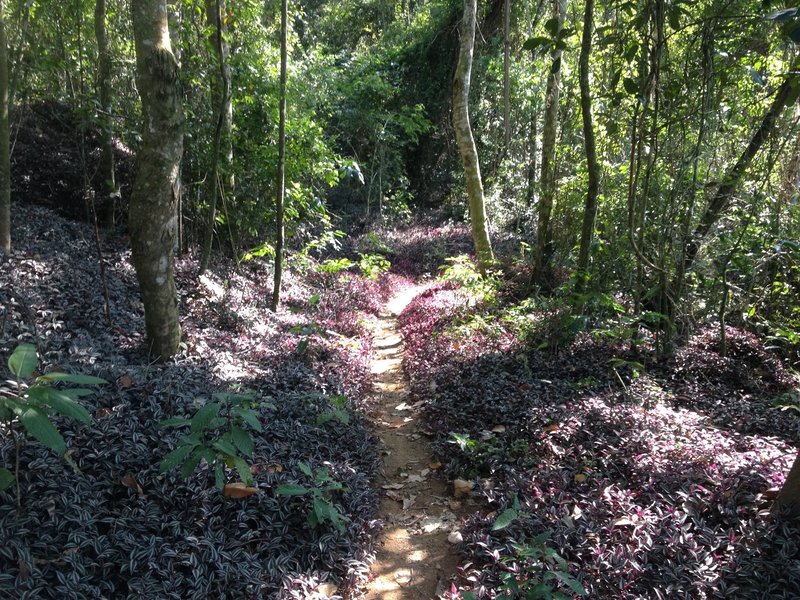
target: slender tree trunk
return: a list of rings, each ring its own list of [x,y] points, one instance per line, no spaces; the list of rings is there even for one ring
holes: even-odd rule
[[[98,50],[98,59],[96,75],[96,86],[99,102],[99,124],[101,131],[101,142],[100,173],[102,181],[101,188],[102,192],[99,211],[101,224],[105,226],[113,226],[115,219],[116,198],[118,193],[116,188],[111,116],[111,90],[110,86],[111,64],[111,59],[106,29],[106,0],[96,0],[94,18],[95,33]]]
[[[588,186],[584,209],[580,246],[577,266],[578,276],[576,292],[583,293],[588,278],[589,258],[591,244],[593,237],[597,210],[600,174],[600,168],[597,161],[596,148],[591,109],[591,92],[589,86],[589,63],[593,30],[593,22],[594,0],[586,0],[584,18],[584,25],[579,63],[580,95],[584,137],[588,176]]]
[[[284,219],[285,165],[286,96],[287,72],[287,58],[288,0],[281,0],[281,40],[279,106],[279,120],[278,159],[276,194],[276,234],[274,280],[273,285],[272,310],[277,311],[280,301],[283,270],[284,236],[285,238]]]
[[[683,267],[682,272],[687,273],[692,266],[705,237],[727,208],[744,176],[746,170],[760,149],[770,136],[781,113],[790,101],[797,102],[797,92],[798,70],[800,63],[795,63],[787,77],[779,88],[769,108],[763,117],[761,123],[752,136],[748,144],[734,165],[731,166],[725,174],[720,185],[705,210],[691,237],[685,245]]]
[[[551,53],[552,64],[547,78],[542,136],[541,181],[541,191],[538,208],[536,248],[534,254],[534,275],[541,284],[546,280],[546,272],[552,235],[550,222],[553,209],[556,184],[556,174],[555,163],[561,79],[562,50],[554,49]],[[557,34],[563,29],[566,13],[566,0],[553,0],[553,17],[557,19]]]
[[[224,191],[223,182],[226,177],[220,175],[220,169],[224,174],[232,171],[230,163],[232,158],[231,143],[232,113],[231,90],[231,74],[229,62],[229,46],[225,38],[225,27],[222,15],[222,0],[206,0],[207,23],[212,30],[210,34],[210,41],[215,51],[218,80],[212,82],[211,86],[215,120],[215,128],[212,146],[211,167],[208,179],[208,199],[209,203],[207,229],[199,267],[199,274],[202,275],[208,267],[213,243],[216,220],[217,205],[220,193]]]
[[[511,120],[510,115],[511,111],[510,90],[510,46],[511,12],[511,0],[505,0],[504,7],[504,57],[503,70],[504,108],[504,152],[508,154],[511,142]]]
[[[137,65],[137,83],[142,102],[143,121],[141,146],[137,158],[138,170],[131,197],[129,223],[134,263],[144,305],[147,336],[151,354],[158,359],[167,360],[177,352],[181,333],[179,319],[177,294],[174,278],[174,243],[176,232],[178,198],[180,193],[179,168],[183,145],[183,113],[177,63],[171,49],[166,0],[132,0],[131,4]]]
[[[776,508],[784,508],[788,510],[791,517],[800,517],[800,455],[799,453],[792,466],[783,486],[776,500]]]
[[[4,15],[4,2],[0,0],[0,251],[8,255],[11,251],[10,180],[9,110],[8,52]]]
[[[494,258],[489,235],[479,160],[470,122],[468,104],[476,22],[477,0],[465,0],[463,18],[460,29],[461,40],[459,57],[453,84],[453,123],[457,142],[465,173],[473,240],[480,272],[485,275]]]

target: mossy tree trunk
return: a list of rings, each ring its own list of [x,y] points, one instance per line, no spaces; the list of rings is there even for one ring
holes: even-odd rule
[[[800,455],[799,453],[777,498],[776,507],[788,510],[791,517],[800,517]]]
[[[137,83],[142,102],[142,142],[137,157],[138,169],[131,196],[129,223],[134,263],[144,305],[147,336],[151,355],[165,361],[177,352],[181,334],[179,320],[177,293],[174,278],[174,247],[177,225],[177,208],[180,191],[179,168],[183,146],[183,113],[178,75],[178,65],[171,49],[166,0],[131,0],[137,67]]]
[[[476,24],[477,0],[465,0],[463,17],[460,29],[461,40],[459,57],[453,84],[453,123],[458,147],[462,160],[465,174],[473,239],[476,252],[479,270],[484,275],[494,260],[488,229],[488,220],[485,208],[484,193],[477,151],[470,123],[468,102],[469,96]]]
[[[0,251],[8,255],[11,250],[10,181],[9,112],[9,94],[7,38],[3,14],[5,9],[3,0],[0,0]]]

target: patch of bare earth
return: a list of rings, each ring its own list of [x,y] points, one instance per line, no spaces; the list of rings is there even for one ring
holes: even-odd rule
[[[402,369],[403,347],[396,317],[410,301],[425,288],[416,287],[402,290],[387,305],[378,321],[375,341],[376,355],[373,366],[380,403],[375,420],[376,430],[382,441],[385,461],[381,484],[383,491],[379,517],[386,523],[377,545],[377,557],[372,569],[374,579],[368,587],[366,598],[370,600],[433,599],[448,589],[458,563],[456,552],[448,537],[453,541],[461,521],[461,505],[449,495],[446,484],[436,474],[439,464],[435,462],[427,439],[419,429],[419,405],[412,403],[406,378]]]

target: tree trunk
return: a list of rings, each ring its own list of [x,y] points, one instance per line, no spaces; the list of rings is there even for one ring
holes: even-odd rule
[[[453,84],[453,123],[458,147],[464,168],[468,198],[473,240],[480,272],[485,275],[494,258],[489,235],[479,160],[470,122],[468,105],[476,23],[477,0],[465,0],[463,18],[460,29],[461,39],[459,57]]]
[[[787,509],[792,518],[800,517],[800,455],[799,453],[792,466],[783,486],[776,500],[776,507]]]
[[[227,175],[232,174],[232,151],[231,140],[232,118],[231,73],[229,61],[229,46],[225,39],[225,29],[221,0],[206,0],[207,23],[211,30],[209,40],[215,51],[218,79],[213,77],[211,87],[215,121],[215,128],[212,146],[211,167],[208,179],[208,200],[209,204],[206,236],[199,266],[199,274],[202,275],[208,267],[214,238],[217,206],[220,192],[224,193],[226,188],[230,189],[230,185],[223,185]],[[221,170],[224,176],[219,176]]]
[[[542,136],[541,181],[541,191],[538,210],[536,245],[534,256],[534,275],[540,284],[546,280],[546,272],[552,235],[550,223],[554,201],[556,172],[555,168],[556,142],[558,127],[559,101],[561,82],[561,72],[562,50],[555,49],[551,52],[552,64],[547,78]],[[553,17],[557,19],[556,37],[563,28],[566,15],[566,0],[553,0]]]
[[[106,29],[106,0],[96,0],[94,19],[95,33],[98,51],[98,59],[96,77],[96,87],[99,101],[98,122],[101,133],[101,153],[99,170],[102,181],[101,188],[101,201],[99,209],[100,221],[103,226],[113,226],[115,221],[116,198],[118,193],[116,187],[111,118],[111,91],[110,87],[111,59]]]
[[[772,133],[776,122],[784,108],[791,101],[797,101],[797,86],[799,64],[795,63],[792,67],[789,74],[778,90],[770,107],[763,117],[761,123],[754,133],[745,149],[736,162],[725,174],[719,187],[703,213],[699,223],[685,246],[682,273],[688,272],[693,264],[703,240],[728,206],[744,176],[746,170],[760,149]]]
[[[8,54],[6,29],[3,15],[4,11],[4,2],[0,0],[0,251],[8,255],[11,251],[10,180],[9,108]]]
[[[577,265],[578,275],[576,292],[580,293],[584,291],[588,276],[590,246],[593,238],[598,202],[600,172],[597,160],[595,137],[593,126],[591,108],[591,92],[589,86],[589,63],[593,30],[593,22],[594,0],[586,0],[584,18],[583,33],[579,63],[580,97],[588,175],[588,186],[584,209],[580,246]]]
[[[504,52],[503,75],[504,101],[504,151],[507,155],[509,151],[511,142],[510,93],[510,40],[511,18],[511,4],[510,0],[505,0],[504,7]]]
[[[144,305],[147,336],[151,355],[161,360],[167,360],[177,352],[181,333],[179,321],[177,293],[174,278],[174,247],[177,219],[176,209],[180,192],[179,169],[183,145],[183,113],[177,63],[171,49],[168,26],[166,0],[131,0],[132,15],[137,65],[137,81],[143,111],[142,142],[137,157],[138,169],[131,196],[129,223],[134,263]]]
[[[277,311],[280,302],[283,268],[284,236],[285,236],[284,221],[285,162],[286,97],[287,71],[287,54],[288,0],[281,0],[281,42],[279,97],[279,125],[276,203],[276,230],[275,261],[272,303],[271,307],[273,311]]]

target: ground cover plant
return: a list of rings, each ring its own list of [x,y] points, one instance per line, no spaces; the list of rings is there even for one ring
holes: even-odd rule
[[[264,268],[255,261],[235,271],[222,264],[198,280],[193,258],[177,260],[186,344],[177,360],[165,365],[151,364],[144,353],[142,314],[128,253],[116,236],[103,240],[112,328],[104,316],[104,298],[98,283],[92,230],[34,206],[16,206],[15,218],[18,223],[15,253],[0,260],[0,352],[6,359],[21,342],[34,345],[40,357],[39,374],[54,370],[100,378],[111,383],[77,399],[91,417],[89,423],[52,417],[65,441],[66,455],[78,471],[35,442],[22,445],[20,469],[21,508],[16,505],[13,486],[0,494],[0,595],[31,599],[54,593],[64,598],[137,597],[156,598],[217,597],[307,597],[320,582],[330,581],[345,594],[367,574],[378,495],[370,483],[380,463],[376,442],[363,417],[371,382],[369,321],[388,292],[387,286],[354,273],[297,275],[288,277],[285,298],[291,310],[275,314],[267,310],[270,293]],[[0,438],[0,464],[13,466],[14,444],[4,429]],[[308,493],[282,494],[293,486],[302,486]],[[158,427],[167,424],[195,423],[190,427]],[[8,384],[0,384],[0,391],[6,398]]]
[[[464,523],[460,588],[453,586],[449,598],[517,597],[524,592],[542,598],[553,592],[578,597],[565,575],[578,580],[590,598],[794,598],[800,583],[800,526],[771,512],[772,503],[794,459],[800,439],[800,419],[774,402],[798,384],[753,335],[728,327],[729,352],[725,358],[718,353],[718,329],[702,330],[668,362],[658,362],[646,343],[632,350],[627,338],[575,333],[557,348],[540,343],[556,315],[527,303],[523,318],[500,319],[498,313],[469,302],[467,293],[448,282],[436,285],[417,298],[400,317],[407,348],[406,364],[416,399],[426,402],[427,426],[448,477],[472,480],[487,509]],[[554,551],[566,562],[542,559]]]

